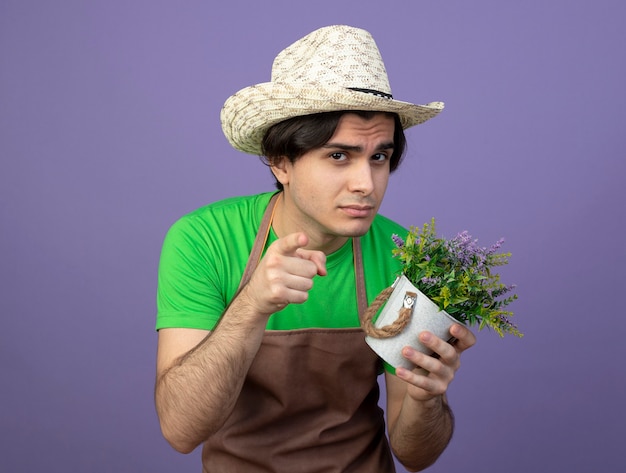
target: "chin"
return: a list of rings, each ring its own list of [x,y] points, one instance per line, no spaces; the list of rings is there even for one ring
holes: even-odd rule
[[[372,222],[368,221],[367,223],[363,222],[359,225],[355,225],[349,226],[352,228],[346,228],[340,234],[345,237],[360,237],[364,235],[368,232],[371,227]]]

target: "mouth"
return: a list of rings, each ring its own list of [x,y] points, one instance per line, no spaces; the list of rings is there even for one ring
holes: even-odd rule
[[[370,217],[375,210],[374,206],[368,205],[347,205],[345,206],[341,206],[340,208],[343,212],[352,217],[359,218],[363,218]]]

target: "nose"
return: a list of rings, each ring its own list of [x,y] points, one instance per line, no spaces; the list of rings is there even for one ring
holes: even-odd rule
[[[364,195],[370,195],[374,189],[373,171],[369,160],[365,159],[354,163],[352,167],[349,183],[349,189],[351,192],[360,193]]]

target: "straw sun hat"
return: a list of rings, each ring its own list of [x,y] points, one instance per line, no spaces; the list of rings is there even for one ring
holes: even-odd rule
[[[418,105],[393,99],[385,67],[379,51],[371,35],[367,31],[349,26],[337,25],[316,30],[289,46],[278,54],[273,63],[271,81],[244,88],[227,99],[220,114],[223,133],[234,148],[249,154],[262,155],[261,143],[265,133],[273,125],[293,117],[324,112],[350,110],[393,112],[398,114],[404,129],[422,123],[435,116],[443,109],[443,103],[439,102]]]

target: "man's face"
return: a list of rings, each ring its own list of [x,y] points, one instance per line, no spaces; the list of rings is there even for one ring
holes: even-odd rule
[[[281,205],[281,211],[277,214],[274,227],[279,236],[298,231],[305,231],[311,240],[311,246],[333,252],[350,237],[363,235],[367,232],[380,206],[388,183],[390,160],[393,151],[394,119],[384,114],[378,114],[367,120],[355,114],[347,113],[342,116],[334,134],[324,146],[307,152],[294,163],[284,159],[271,168],[284,187],[284,201]]]

